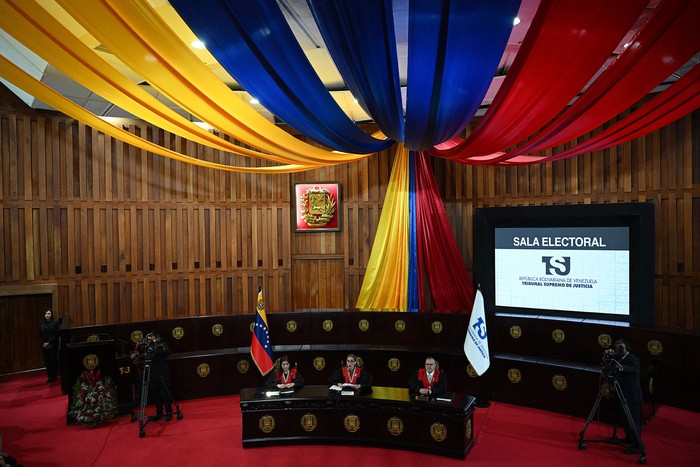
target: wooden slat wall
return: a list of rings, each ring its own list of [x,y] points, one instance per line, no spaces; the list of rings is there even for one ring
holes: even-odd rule
[[[199,168],[144,153],[63,116],[23,108],[0,98],[0,286],[58,283],[58,313],[70,316],[74,326],[204,315],[246,314],[254,311],[258,287],[264,287],[267,310],[273,312],[292,311],[293,305],[354,308],[362,283],[389,180],[394,153],[388,150],[359,162],[288,175],[234,174]],[[653,201],[656,205],[656,310],[658,326],[698,331],[700,325],[700,116],[697,112],[636,141],[611,149],[548,164],[508,168],[461,165],[435,158],[433,166],[462,255],[471,270],[473,258],[473,209],[486,206],[572,204]],[[296,233],[292,229],[291,188],[294,182],[337,181],[342,185],[342,232]],[[175,150],[220,163],[232,160],[230,155],[199,146],[143,122],[128,121],[125,129]],[[329,283],[343,284],[341,298],[335,293],[304,292],[302,274],[322,270]],[[233,163],[255,165],[263,163],[233,156]]]

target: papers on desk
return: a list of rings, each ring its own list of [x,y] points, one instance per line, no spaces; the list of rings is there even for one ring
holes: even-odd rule
[[[286,389],[276,390],[270,390],[265,392],[265,396],[267,397],[271,397],[275,396],[284,395],[290,394],[294,392],[294,388],[284,388]]]
[[[339,385],[335,384],[331,386],[330,385],[329,390],[333,391],[340,392],[341,395],[354,395],[355,393],[354,389]]]
[[[452,392],[443,392],[438,395],[435,399],[436,401],[441,402],[451,403],[456,393]]]

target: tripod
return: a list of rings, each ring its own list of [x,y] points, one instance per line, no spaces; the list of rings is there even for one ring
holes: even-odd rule
[[[613,425],[613,434],[611,438],[607,439],[584,439],[584,435],[598,408],[604,395],[606,387],[613,387],[626,417],[628,426],[633,430],[635,438],[639,446],[640,454],[638,462],[641,464],[646,464],[646,451],[640,435],[639,430],[634,421],[627,402],[619,383],[614,374],[610,374],[606,371],[604,371],[605,379],[601,385],[597,396],[583,429],[580,433],[578,444],[579,450],[585,450],[587,446],[585,442],[602,442],[611,444],[622,445],[617,436],[617,422],[615,421]]]
[[[146,359],[143,363],[140,400],[140,411],[137,417],[139,421],[139,437],[142,438],[145,436],[145,426],[151,421],[148,416],[145,415],[145,410],[148,403],[148,395],[151,378],[152,360]],[[177,420],[181,420],[183,416],[178,404],[174,399],[167,385],[163,384],[161,385],[166,391],[170,399],[175,405],[175,412]],[[162,383],[162,377],[155,368],[156,374]],[[132,422],[136,419],[132,416]]]

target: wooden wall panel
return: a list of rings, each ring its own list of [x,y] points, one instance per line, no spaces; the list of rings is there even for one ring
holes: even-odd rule
[[[226,173],[187,165],[138,150],[59,114],[24,109],[6,97],[7,89],[1,88],[0,101],[0,285],[58,284],[57,312],[71,317],[73,326],[203,315],[249,314],[254,310],[258,288],[263,286],[268,312],[292,311],[295,304],[331,303],[339,308],[354,308],[368,262],[395,156],[392,149],[357,162],[289,175],[259,175]],[[480,207],[653,201],[656,206],[656,319],[658,326],[697,331],[700,326],[700,112],[695,112],[664,128],[624,145],[552,163],[521,167],[467,166],[436,158],[431,163],[465,265],[473,269],[473,209]],[[342,186],[341,232],[297,233],[292,227],[291,186],[301,181],[338,181]],[[126,121],[123,128],[171,149],[184,151],[212,161],[254,165],[267,164],[202,147],[142,122]],[[306,281],[307,268],[342,285],[326,296],[297,285]],[[564,147],[546,151],[554,154]]]

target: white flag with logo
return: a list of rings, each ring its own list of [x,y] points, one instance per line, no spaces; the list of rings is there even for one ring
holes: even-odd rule
[[[478,375],[480,376],[489,368],[490,361],[487,334],[487,330],[485,320],[485,314],[483,297],[480,290],[477,289],[464,345],[464,351],[466,356]]]

